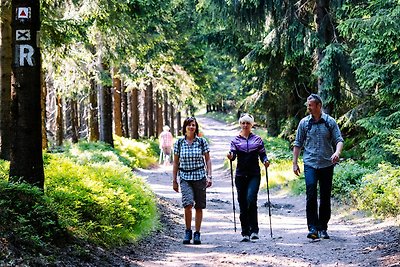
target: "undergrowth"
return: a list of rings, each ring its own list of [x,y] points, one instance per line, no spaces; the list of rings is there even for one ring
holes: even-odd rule
[[[115,149],[101,142],[94,143],[84,142],[66,146],[54,153],[44,153],[45,181],[44,192],[27,184],[14,184],[8,182],[9,162],[0,160],[0,257],[6,262],[8,257],[16,259],[16,254],[27,253],[31,255],[44,253],[49,248],[77,240],[105,247],[113,247],[135,242],[148,233],[158,227],[158,217],[155,198],[148,186],[142,179],[133,175],[131,169],[137,167],[148,167],[156,163],[157,145],[155,141],[138,142],[117,137]],[[87,251],[78,245],[72,243],[70,248]],[[49,263],[51,255],[43,256],[43,262]]]

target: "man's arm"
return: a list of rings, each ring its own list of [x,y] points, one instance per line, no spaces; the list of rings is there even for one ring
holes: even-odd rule
[[[338,162],[340,158],[340,154],[343,148],[344,143],[342,142],[338,142],[336,146],[336,150],[334,154],[331,156],[331,160],[334,164]]]
[[[296,146],[294,146],[293,149],[293,171],[295,174],[295,175],[299,176],[300,174],[300,169],[298,165],[298,159],[301,149],[300,147]]]

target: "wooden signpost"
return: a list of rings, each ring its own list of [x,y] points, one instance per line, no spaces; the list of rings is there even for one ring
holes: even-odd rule
[[[10,179],[16,181],[24,181],[37,186],[43,189],[44,183],[44,177],[42,153],[41,120],[41,60],[39,44],[40,16],[40,0],[12,0],[12,42],[13,59],[12,70],[12,89],[11,109],[12,141],[10,154],[11,158],[10,163]]]

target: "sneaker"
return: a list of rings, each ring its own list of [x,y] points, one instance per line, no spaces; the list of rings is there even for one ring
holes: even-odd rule
[[[248,235],[244,235],[241,241],[242,242],[249,242],[250,241],[250,237]]]
[[[250,235],[250,239],[253,240],[258,240],[259,238],[258,233],[253,233]]]
[[[183,244],[190,244],[190,240],[192,239],[192,230],[185,230],[185,236],[183,240]]]
[[[198,231],[194,232],[193,240],[193,244],[201,244],[200,236],[200,232],[196,232]]]
[[[319,237],[323,239],[330,239],[330,237],[327,232],[326,230],[321,230],[319,233]]]
[[[318,233],[318,232],[315,228],[311,228],[307,236],[307,238],[309,238],[314,240],[319,238]]]

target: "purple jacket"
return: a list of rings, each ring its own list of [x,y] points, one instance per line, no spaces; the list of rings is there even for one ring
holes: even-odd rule
[[[260,175],[260,169],[258,159],[259,157],[262,163],[268,160],[265,149],[264,144],[261,138],[257,135],[250,133],[248,140],[240,135],[236,136],[231,142],[231,146],[230,150],[233,154],[233,161],[237,156],[238,162],[237,161],[236,176]]]

